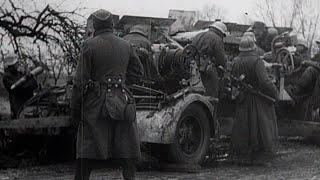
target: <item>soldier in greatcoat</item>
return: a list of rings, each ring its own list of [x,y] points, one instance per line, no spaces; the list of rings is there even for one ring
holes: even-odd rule
[[[275,144],[278,134],[275,109],[274,104],[255,94],[247,90],[243,90],[237,98],[236,103],[236,108],[235,119],[233,127],[232,138],[235,159],[237,162],[244,163],[262,162],[273,157],[275,150]],[[278,99],[278,91],[276,87],[269,78],[262,59],[257,55],[256,46],[252,38],[244,37],[241,40],[239,49],[240,53],[238,57],[236,57],[232,66],[232,74],[237,77],[244,75],[244,82],[251,85],[255,89],[275,99]]]
[[[78,128],[77,141],[77,165],[75,179],[89,179],[90,173],[94,166],[94,162],[97,160],[118,159],[122,162],[123,174],[124,179],[134,179],[135,173],[135,163],[141,156],[137,129],[135,103],[132,95],[128,88],[127,84],[132,84],[140,80],[143,75],[143,68],[141,63],[135,52],[129,43],[113,34],[113,27],[112,14],[105,10],[99,10],[90,15],[93,21],[94,32],[93,37],[86,40],[83,45],[80,56],[76,72],[72,100],[72,122]]]

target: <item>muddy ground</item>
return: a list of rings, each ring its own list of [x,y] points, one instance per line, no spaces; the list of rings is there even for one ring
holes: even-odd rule
[[[221,160],[208,160],[206,164],[196,173],[173,172],[176,170],[174,169],[163,171],[155,168],[137,172],[137,179],[159,180],[163,179],[178,180],[186,179],[187,180],[198,180],[215,179],[219,180],[240,179],[284,179],[302,179],[313,180],[320,179],[320,150],[319,146],[308,144],[299,138],[281,140],[281,144],[274,162],[268,167],[249,166],[243,167],[235,165],[227,161]],[[42,179],[51,180],[73,179],[74,167],[74,162],[67,162],[69,163],[64,163],[42,166],[38,166],[10,169],[4,169],[0,170],[0,180],[23,179],[38,180]],[[91,176],[93,180],[115,179],[121,179],[121,171],[114,168],[95,170]]]

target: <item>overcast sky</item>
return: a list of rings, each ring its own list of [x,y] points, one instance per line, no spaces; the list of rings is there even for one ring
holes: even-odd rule
[[[150,16],[159,17],[167,17],[168,15],[169,9],[188,10],[195,10],[200,9],[207,4],[215,4],[220,7],[226,10],[228,12],[225,16],[227,21],[238,22],[240,21],[243,14],[247,12],[247,13],[251,13],[253,8],[254,8],[257,0],[55,0],[59,2],[63,2],[63,6],[72,8],[78,6],[83,6],[88,8],[94,10],[101,8],[106,9],[110,11],[115,14],[124,15]],[[54,1],[46,0],[51,3]]]

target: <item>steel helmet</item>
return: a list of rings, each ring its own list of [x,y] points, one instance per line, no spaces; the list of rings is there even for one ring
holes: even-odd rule
[[[255,21],[253,24],[253,27],[251,28],[256,29],[262,29],[266,28],[266,26],[264,22],[259,21]]]
[[[223,22],[218,21],[216,22],[215,22],[208,27],[211,28],[211,27],[216,29],[219,30],[225,37],[227,34],[227,30],[228,32],[227,27]]]
[[[255,34],[252,32],[245,32],[243,35],[243,37],[249,37],[253,39],[255,43],[256,41]]]
[[[142,35],[146,37],[148,36],[148,34],[145,28],[141,25],[136,25],[131,28],[129,33],[131,34],[132,33],[137,33]]]
[[[245,37],[242,37],[239,45],[239,51],[244,52],[248,51],[252,51],[256,49],[256,45],[253,39],[253,38],[247,36],[243,36]]]
[[[272,27],[270,28],[268,28],[268,34],[270,35],[277,36],[278,34],[278,30],[276,28]]]
[[[4,62],[4,66],[5,68],[9,66],[15,65],[18,61],[18,56],[16,54],[10,53],[6,55],[5,54]]]
[[[298,41],[296,45],[300,45],[306,47],[304,48],[308,48],[307,41],[303,38],[299,39],[298,40]]]

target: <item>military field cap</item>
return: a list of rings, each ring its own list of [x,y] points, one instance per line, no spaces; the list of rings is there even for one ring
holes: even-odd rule
[[[256,45],[252,37],[246,36],[244,36],[243,38],[242,36],[239,47],[239,51],[243,52],[252,51],[256,49]]]
[[[112,18],[112,14],[108,11],[103,9],[100,9],[98,10],[93,13],[92,14],[93,17],[99,20],[104,21],[109,20],[107,19]]]
[[[8,53],[10,54],[5,55],[4,60],[4,67],[9,67],[7,66],[15,65],[18,61],[18,57],[17,55],[13,53]]]
[[[253,29],[264,29],[266,27],[265,23],[264,23],[260,21],[255,21],[253,24]]]
[[[93,21],[93,25],[95,30],[98,30],[108,28],[112,28],[113,26],[113,16],[109,11],[102,9],[100,9],[91,14],[89,18],[91,18],[92,16]]]
[[[134,26],[130,29],[130,33],[136,33],[140,34],[144,36],[148,36],[148,34],[145,28],[141,25],[136,25]]]

